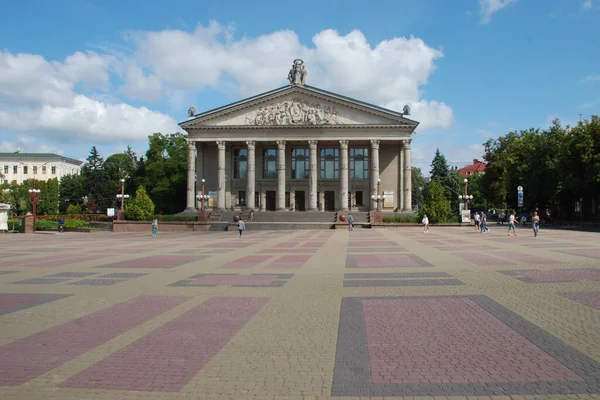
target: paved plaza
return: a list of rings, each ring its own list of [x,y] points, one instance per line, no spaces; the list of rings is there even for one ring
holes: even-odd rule
[[[209,399],[444,398],[493,399],[600,398],[600,233],[546,229],[535,239],[530,229],[519,229],[517,237],[507,237],[505,227],[491,225],[491,232],[482,235],[467,227],[432,227],[427,235],[418,227],[375,229],[304,231],[249,231],[241,238],[230,232],[136,234],[86,233],[0,235],[0,398],[10,400]]]

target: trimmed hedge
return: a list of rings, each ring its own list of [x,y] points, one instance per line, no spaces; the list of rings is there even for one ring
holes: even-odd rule
[[[386,223],[420,223],[421,221],[420,217],[405,215],[394,215],[390,216],[383,216],[383,222]]]

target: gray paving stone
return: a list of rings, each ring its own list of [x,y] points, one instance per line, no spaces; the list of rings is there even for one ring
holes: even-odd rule
[[[123,279],[101,279],[95,278],[97,279],[86,279],[69,283],[68,285],[83,285],[100,286],[104,286],[111,285],[126,281]]]

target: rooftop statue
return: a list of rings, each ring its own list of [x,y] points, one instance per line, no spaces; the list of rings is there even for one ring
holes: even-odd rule
[[[299,59],[295,59],[292,67],[289,72],[288,77],[289,82],[293,85],[305,85],[305,78],[307,74],[306,68],[304,66],[304,62]]]

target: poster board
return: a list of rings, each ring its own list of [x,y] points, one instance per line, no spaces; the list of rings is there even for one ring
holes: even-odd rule
[[[384,190],[382,199],[383,199],[382,207],[387,207],[389,208],[394,206],[394,192],[392,191],[385,191]]]
[[[470,215],[470,210],[466,209],[462,209],[461,212],[461,222],[464,223],[470,223],[471,220]]]

